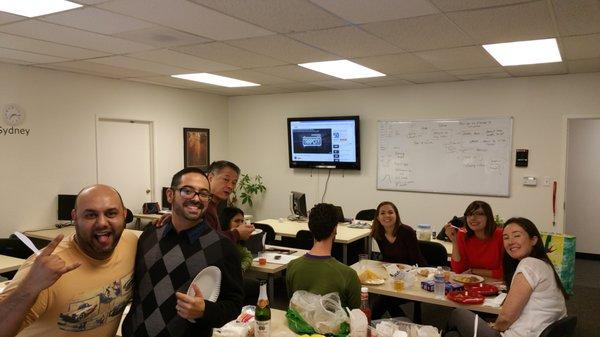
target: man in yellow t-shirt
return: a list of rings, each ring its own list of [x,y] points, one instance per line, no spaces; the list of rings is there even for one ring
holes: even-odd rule
[[[64,239],[60,234],[37,256],[31,256],[20,269],[11,283],[0,296],[0,316],[3,322],[0,337],[17,335],[24,336],[114,336],[117,330],[122,313],[132,294],[132,280],[137,237],[132,233],[124,232],[126,211],[120,196],[114,188],[104,185],[95,185],[84,189],[79,193],[72,215],[75,225],[76,233]]]

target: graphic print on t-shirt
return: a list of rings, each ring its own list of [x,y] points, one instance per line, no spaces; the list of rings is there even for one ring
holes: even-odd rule
[[[133,274],[130,274],[122,278],[114,281],[100,289],[75,298],[68,306],[66,311],[59,314],[58,320],[57,324],[61,330],[74,332],[90,330],[117,319],[119,319],[132,294]]]

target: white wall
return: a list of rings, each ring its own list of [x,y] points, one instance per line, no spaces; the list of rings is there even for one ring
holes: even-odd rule
[[[548,176],[559,181],[557,231],[563,228],[564,172],[565,114],[596,113],[600,104],[600,73],[590,74],[476,81],[338,91],[239,97],[231,98],[229,102],[230,127],[229,132],[230,141],[229,154],[245,172],[262,175],[268,188],[263,200],[255,207],[256,219],[288,215],[288,197],[290,189],[306,192],[309,206],[321,200],[327,171],[299,169],[290,169],[288,163],[286,117],[360,114],[361,122],[362,171],[333,171],[324,201],[342,205],[347,215],[352,216],[360,209],[373,208],[382,200],[391,200],[398,205],[403,222],[410,224],[431,223],[440,226],[456,214],[461,214],[471,200],[482,199],[491,203],[494,211],[503,217],[522,216],[530,218],[543,230],[552,230],[551,187],[542,186],[543,177]],[[424,119],[474,117],[480,116],[514,116],[513,149],[525,148],[530,150],[529,168],[511,168],[510,198],[385,191],[376,191],[377,120]],[[538,187],[522,187],[521,180],[524,175],[538,176]]]
[[[210,128],[210,159],[227,157],[228,144],[228,106],[226,97],[144,84],[42,69],[10,65],[0,63],[0,106],[11,103],[19,104],[26,114],[26,121],[19,127],[31,129],[29,136],[0,136],[0,236],[6,236],[15,230],[23,230],[52,226],[56,221],[57,194],[76,194],[83,186],[96,183],[96,148],[95,127],[96,115],[154,121],[155,139],[155,191],[160,199],[160,186],[169,186],[171,175],[183,167],[183,127]],[[0,115],[0,127],[8,127]]]

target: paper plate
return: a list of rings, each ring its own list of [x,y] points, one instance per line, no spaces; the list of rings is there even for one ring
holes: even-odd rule
[[[261,229],[257,228],[250,234],[253,235],[254,235],[262,233],[264,231]]]
[[[481,295],[486,296],[491,296],[496,295],[499,293],[499,289],[495,286],[491,284],[483,283],[478,283],[474,284],[465,284],[464,286],[465,290],[470,291],[476,291],[480,293]]]
[[[484,279],[482,276],[471,274],[456,274],[452,276],[452,280],[453,280],[460,283],[467,284],[475,284],[480,283],[484,281]]]
[[[419,276],[424,277],[426,278],[431,276],[432,277],[436,271],[436,268],[430,267],[420,267],[416,269],[416,274]]]
[[[455,302],[463,304],[482,304],[485,299],[483,295],[476,291],[462,290],[464,291],[452,291],[447,294],[447,298]]]
[[[219,294],[220,290],[221,278],[221,272],[219,268],[214,266],[209,266],[199,272],[193,280],[188,289],[187,294],[189,296],[194,296],[195,294],[192,284],[196,284],[202,292],[204,298],[209,301],[214,302],[218,299]]]
[[[361,283],[368,285],[380,285],[386,282],[385,281],[384,279],[369,279]]]

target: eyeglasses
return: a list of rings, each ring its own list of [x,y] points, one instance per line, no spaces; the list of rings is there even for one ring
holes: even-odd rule
[[[484,212],[474,212],[471,214],[467,215],[467,217],[484,217],[486,216]]]
[[[192,188],[188,187],[183,187],[176,190],[180,191],[179,192],[181,197],[185,199],[193,199],[197,194],[200,199],[211,201],[209,200],[211,200],[213,196],[209,191],[205,190],[196,191]]]

